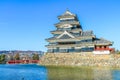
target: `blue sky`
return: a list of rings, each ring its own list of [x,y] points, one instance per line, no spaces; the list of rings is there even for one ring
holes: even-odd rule
[[[48,44],[45,40],[47,38],[52,37],[52,34],[51,36],[50,31],[55,30],[55,28],[54,24],[58,22],[57,16],[64,13],[67,8],[72,12],[78,15],[80,22],[83,28],[83,30],[93,30],[94,34],[98,37],[102,37],[106,39],[114,42],[113,47],[120,50],[120,40],[119,36],[120,32],[120,0],[0,0],[0,50],[38,50],[45,51],[48,49],[44,46]]]

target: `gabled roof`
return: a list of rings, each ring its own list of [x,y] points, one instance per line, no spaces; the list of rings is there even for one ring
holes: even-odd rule
[[[58,39],[70,39],[71,37],[66,34],[65,34]]]
[[[57,37],[58,38],[62,39],[75,38],[73,35],[66,31],[65,30],[62,34]]]
[[[72,13],[68,10],[67,9],[63,15],[65,16],[72,15],[76,15]]]
[[[72,13],[68,10],[66,10],[63,14],[58,16],[58,18],[72,18],[76,17],[76,15]]]

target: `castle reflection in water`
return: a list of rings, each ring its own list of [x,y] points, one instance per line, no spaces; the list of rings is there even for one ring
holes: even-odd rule
[[[120,80],[120,75],[119,77],[120,73],[120,69],[114,70],[116,69],[106,68],[89,68],[87,67],[85,68],[81,67],[83,68],[77,67],[75,68],[71,67],[73,68],[65,67],[58,67],[60,68],[56,67],[49,67],[47,68],[48,70],[48,79],[51,80]]]

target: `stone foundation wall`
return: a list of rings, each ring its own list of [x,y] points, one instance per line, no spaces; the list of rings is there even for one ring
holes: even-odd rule
[[[114,67],[120,67],[120,55],[118,54],[101,55],[95,55],[89,52],[87,53],[58,53],[60,54],[56,53],[57,54],[46,53],[41,59],[39,63],[42,65],[53,65],[68,66],[96,66],[101,67],[105,66]]]

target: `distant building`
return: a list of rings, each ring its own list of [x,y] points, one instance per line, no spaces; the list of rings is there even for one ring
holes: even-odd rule
[[[5,62],[9,64],[23,63],[37,63],[39,61],[38,58],[35,60],[33,58],[34,54],[37,54],[39,56],[39,60],[44,54],[44,52],[40,51],[23,51],[17,50],[14,50],[10,51],[0,51],[0,55],[3,54],[5,54]],[[20,55],[16,56],[20,58],[18,59],[17,61],[15,57],[17,53],[18,54]]]
[[[48,48],[48,53],[63,53],[84,52],[93,52],[95,54],[109,54],[112,50],[113,52],[113,49],[108,47],[111,46],[112,46],[113,43],[110,41],[106,40],[102,38],[98,38],[94,35],[93,31],[89,30],[91,31],[83,31],[82,27],[79,21],[78,22],[78,18],[75,14],[71,13],[68,9],[65,13],[59,16],[58,15],[58,20],[59,18],[60,22],[56,24],[55,25],[57,29],[55,31],[51,31],[51,32],[53,35],[53,37],[46,39],[49,43],[46,47]]]

